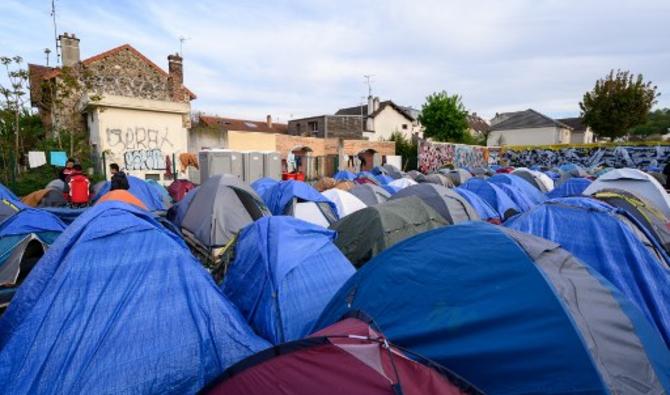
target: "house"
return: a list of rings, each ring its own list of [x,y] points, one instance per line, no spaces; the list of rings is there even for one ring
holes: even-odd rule
[[[322,115],[290,120],[288,124],[288,134],[295,136],[326,138],[363,139],[364,126],[361,115],[341,115]]]
[[[58,37],[62,51],[62,67],[49,67],[29,64],[29,73],[31,92],[31,104],[37,108],[46,128],[55,136],[64,131],[85,133],[98,160],[97,169],[107,174],[104,164],[117,163],[129,173],[147,179],[168,181],[172,178],[166,175],[166,158],[172,159],[188,151],[188,129],[190,125],[190,102],[197,97],[183,85],[183,68],[182,59],[178,54],[168,55],[168,72],[164,70],[127,43],[84,60],[80,60],[80,38],[64,33]]]
[[[579,117],[574,117],[572,118],[568,118],[558,119],[558,121],[567,125],[572,128],[570,143],[573,144],[590,144],[595,142],[595,136],[590,127],[584,124],[583,118]]]
[[[468,131],[471,136],[477,138],[481,138],[486,137],[490,129],[490,125],[482,118],[476,113],[469,114],[467,119],[468,123]]]
[[[566,124],[551,118],[532,109],[510,113],[505,113],[505,115],[498,114],[492,123],[487,140],[487,146],[518,145],[540,145],[569,144],[571,140],[572,127]]]
[[[203,149],[212,148],[226,148],[241,151],[276,151],[276,134],[286,135],[288,131],[288,124],[273,123],[271,115],[267,115],[265,122],[195,114],[192,120],[192,127],[189,132],[189,152],[198,152]]]
[[[409,107],[402,107],[390,100],[384,101],[380,101],[378,97],[369,96],[367,105],[358,106],[340,109],[334,114],[337,116],[357,116],[365,119],[365,130],[363,133],[363,137],[376,141],[383,140],[388,140],[394,132],[400,132],[408,139],[413,136],[421,133],[421,126],[418,120],[418,111]]]

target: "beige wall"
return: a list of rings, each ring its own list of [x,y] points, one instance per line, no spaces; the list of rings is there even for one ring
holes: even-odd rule
[[[174,154],[178,157],[180,153],[188,152],[188,137],[187,122],[190,105],[183,103],[179,103],[117,97],[106,97],[96,102],[86,103],[87,119],[90,132],[90,143],[95,145],[99,155],[105,154],[106,165],[116,162],[130,174],[144,179],[149,175],[157,176],[161,181],[165,172],[165,157]]]
[[[585,131],[579,132],[572,132],[571,135],[570,143],[573,144],[589,144],[594,142],[594,137],[592,132],[590,128]]]
[[[570,137],[571,133],[569,129],[553,127],[545,127],[543,128],[517,129],[500,131],[502,130],[490,131],[487,141],[487,146],[512,145],[541,145],[564,144],[570,143]]]
[[[227,148],[229,149],[243,151],[276,151],[276,135],[271,133],[236,131],[227,131]]]
[[[413,132],[418,130],[418,128],[414,127],[411,121],[403,116],[390,106],[386,106],[373,120],[371,130],[374,130],[374,135],[370,137],[370,140],[378,141],[379,140],[388,140],[395,130],[401,132],[408,138],[410,138]],[[407,129],[402,128],[403,124],[407,125]]]
[[[227,133],[217,128],[211,128],[197,127],[191,129],[189,132],[189,137],[188,148],[189,152],[195,154],[205,148],[220,148],[222,149],[227,147]]]

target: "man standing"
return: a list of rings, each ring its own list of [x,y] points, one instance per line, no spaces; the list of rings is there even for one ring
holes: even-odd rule
[[[65,183],[67,183],[67,179],[72,173],[74,171],[73,168],[75,164],[75,160],[73,158],[69,158],[66,163],[66,166],[60,171],[59,175],[59,179],[63,181]]]
[[[125,173],[121,171],[117,163],[113,163],[109,165],[112,176],[111,179],[111,185],[110,190],[115,190],[120,189],[127,190],[129,189],[129,185],[127,177]]]

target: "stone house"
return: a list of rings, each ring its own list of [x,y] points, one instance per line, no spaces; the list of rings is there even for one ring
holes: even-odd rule
[[[191,101],[197,97],[183,85],[183,68],[182,59],[178,54],[169,55],[167,72],[147,58],[128,43],[80,61],[79,37],[65,33],[59,37],[62,50],[62,67],[49,67],[29,64],[32,106],[37,107],[45,126],[56,135],[64,130],[86,133],[92,148],[99,159],[99,170],[107,172],[103,165],[116,162],[129,173],[142,178],[168,182],[173,177],[166,177],[166,159],[174,160],[182,153],[188,152],[188,129],[190,125]]]

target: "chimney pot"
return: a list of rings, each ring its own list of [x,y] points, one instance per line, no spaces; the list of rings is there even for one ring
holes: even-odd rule
[[[272,116],[269,113],[266,117],[266,123],[268,128],[272,128],[273,126]]]

